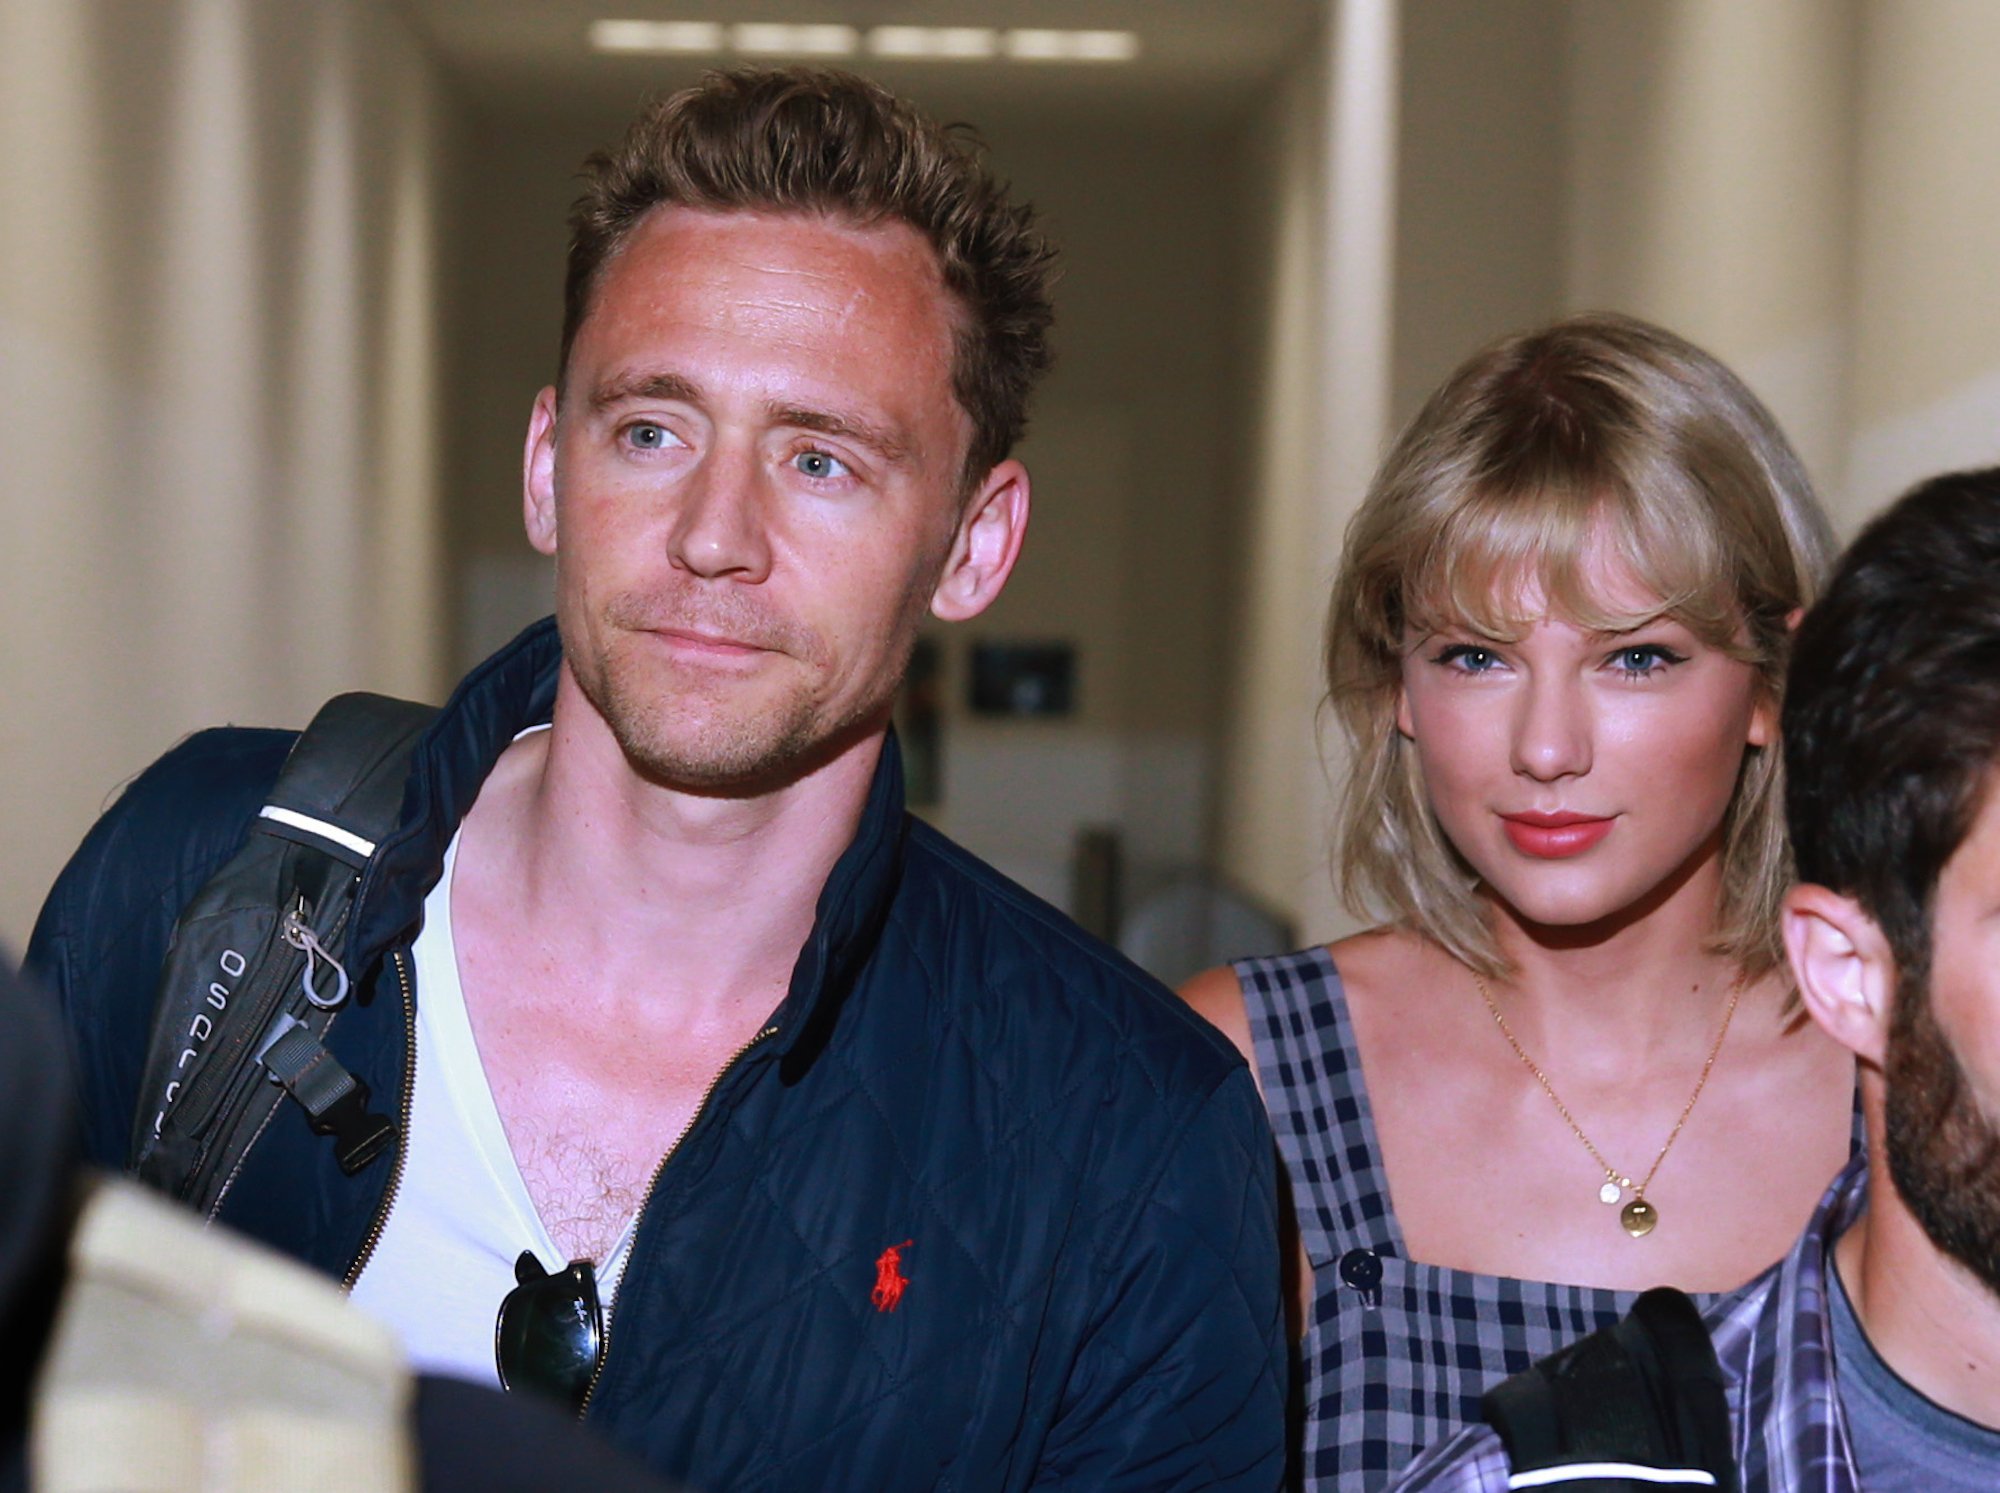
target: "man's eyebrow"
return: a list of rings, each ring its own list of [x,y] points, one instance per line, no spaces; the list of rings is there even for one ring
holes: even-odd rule
[[[591,390],[588,401],[593,411],[600,412],[622,403],[635,400],[666,400],[691,403],[699,402],[699,389],[693,382],[678,374],[662,372],[621,376]]]
[[[897,463],[907,460],[911,453],[910,444],[900,433],[892,428],[854,417],[800,406],[774,405],[767,412],[779,424],[853,441],[871,450],[886,461]]]

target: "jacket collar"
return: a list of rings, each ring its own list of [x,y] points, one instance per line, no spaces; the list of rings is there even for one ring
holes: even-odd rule
[[[398,829],[386,838],[362,878],[354,913],[352,944],[367,969],[395,945],[414,935],[425,899],[441,874],[445,851],[497,760],[520,731],[550,721],[562,653],[555,620],[548,618],[531,626],[463,679],[417,746]],[[802,949],[779,1018],[779,1050],[795,1068],[819,1049],[841,1004],[874,947],[900,875],[905,825],[900,750],[892,731],[885,740],[856,834],[840,857],[818,897],[814,925]]]
[[[779,1047],[788,1076],[801,1073],[824,1044],[834,1018],[873,951],[900,879],[905,832],[904,787],[899,745],[892,729],[886,736],[854,838],[837,861],[817,901],[814,926],[802,948],[779,1017]]]

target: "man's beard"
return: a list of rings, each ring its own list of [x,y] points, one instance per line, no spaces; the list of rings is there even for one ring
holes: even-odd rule
[[[2000,1131],[1980,1103],[1953,1048],[1935,1019],[1926,978],[1906,982],[1897,994],[1885,1062],[1888,1165],[1898,1191],[1934,1245],[1976,1275],[1989,1290],[2000,1296]]]
[[[600,673],[577,672],[579,686],[609,727],[631,767],[655,783],[697,793],[758,792],[800,775],[821,742],[846,722],[824,723],[807,687],[785,690],[754,713],[738,718],[717,714],[702,716],[688,695],[666,697],[614,665]]]
[[[832,655],[816,632],[757,608],[713,599],[675,604],[621,596],[603,614],[610,645],[603,655],[586,659],[571,654],[571,669],[581,690],[608,726],[631,766],[654,782],[692,792],[723,795],[756,794],[802,776],[884,721],[916,634],[915,615],[904,617],[890,667],[864,696],[831,710],[813,686],[831,670]],[[669,627],[705,630],[769,650],[802,668],[776,688],[724,676],[675,688],[670,675],[615,644],[645,630]]]

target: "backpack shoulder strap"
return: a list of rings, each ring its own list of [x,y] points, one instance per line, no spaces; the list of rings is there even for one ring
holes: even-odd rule
[[[415,743],[437,714],[435,707],[365,692],[338,695],[325,703],[295,743],[259,817],[262,832],[310,845],[358,869],[364,867],[399,819]]]
[[[436,713],[432,707],[359,692],[329,700],[297,740],[269,796],[235,855],[192,897],[176,923],[160,985],[128,1159],[140,1179],[209,1212],[282,1098],[297,1102],[314,1131],[332,1136],[342,1170],[356,1173],[395,1141],[395,1124],[369,1109],[369,1086],[333,1059],[322,1039],[353,985],[345,959],[347,919],[362,873],[398,821],[415,744]]]
[[[1514,1475],[1509,1486],[1557,1488],[1564,1493],[1638,1493],[1668,1484],[1737,1493],[1738,1486],[1724,1382],[1710,1337],[1693,1302],[1678,1290],[1659,1288],[1643,1293],[1627,1317],[1563,1349],[1489,1390],[1481,1399],[1481,1414],[1503,1439]]]

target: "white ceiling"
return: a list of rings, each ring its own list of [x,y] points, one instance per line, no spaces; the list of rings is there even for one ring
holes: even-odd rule
[[[608,56],[592,53],[585,38],[589,22],[602,18],[732,21],[844,22],[864,29],[880,24],[1129,29],[1141,36],[1142,58],[1129,65],[893,62],[864,58],[843,62],[940,111],[973,118],[1102,117],[1173,114],[1217,118],[1237,113],[1312,36],[1325,0],[397,0],[463,93],[484,111],[518,115],[550,112],[623,114],[644,94],[679,84],[726,59]]]

